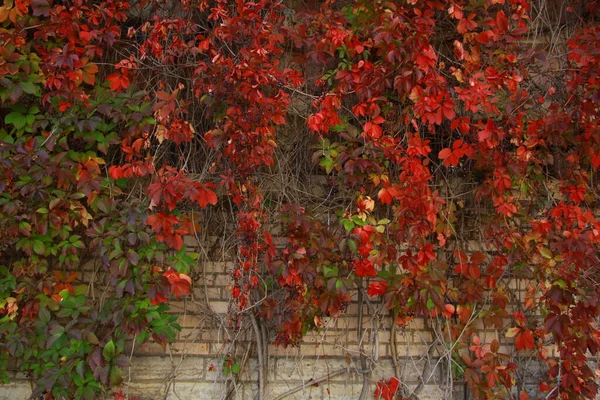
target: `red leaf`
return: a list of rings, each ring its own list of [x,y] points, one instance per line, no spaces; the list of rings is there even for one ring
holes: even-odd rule
[[[389,188],[382,188],[378,193],[378,197],[380,201],[384,204],[391,204],[391,203],[393,199],[392,195],[390,192]]]
[[[480,252],[474,252],[471,256],[471,262],[475,264],[479,264],[479,265],[485,261],[486,257],[484,253]]]
[[[356,260],[353,265],[356,275],[360,277],[365,277],[370,276],[374,277],[377,275],[373,264],[368,260]]]
[[[181,274],[174,270],[171,269],[162,274],[168,281],[170,285],[172,294],[177,298],[179,298],[184,294],[190,294],[191,278],[185,274]]]
[[[381,137],[382,135],[382,130],[381,126],[375,123],[371,122],[367,122],[364,126],[364,135],[368,137],[377,138]]]
[[[212,190],[204,188],[200,188],[198,189],[198,193],[195,198],[195,199],[201,207],[205,207],[209,204],[215,205],[217,202],[217,198],[216,194]]]
[[[509,27],[509,23],[508,19],[506,15],[503,11],[499,11],[496,16],[496,23],[498,27],[500,35],[501,34],[503,34],[507,32]]]
[[[521,329],[519,334],[515,337],[515,345],[518,350],[529,349],[535,349],[534,337],[532,331],[527,328],[525,329]]]
[[[452,120],[454,119],[456,115],[454,109],[454,102],[448,97],[446,97],[442,105],[442,110],[443,114],[448,120]]]
[[[443,161],[444,165],[448,167],[451,166],[457,166],[459,162],[459,157],[449,148],[444,148],[439,152],[438,157]]]
[[[130,82],[127,76],[115,73],[108,75],[107,79],[110,83],[110,89],[113,91],[119,92],[123,90],[128,88],[130,84]]]
[[[443,314],[445,318],[450,319],[454,314],[456,310],[455,309],[454,305],[450,304],[446,304],[443,311]]]
[[[151,226],[153,230],[157,233],[163,233],[163,235],[169,235],[173,233],[173,226],[179,223],[179,219],[175,215],[169,214],[165,212],[160,212],[148,216],[146,223]]]
[[[388,286],[387,282],[383,281],[378,281],[370,284],[367,294],[370,296],[376,296],[385,294],[386,291]]]
[[[399,387],[399,378],[393,377],[388,381],[382,380],[376,383],[376,389],[374,395],[376,399],[390,400],[393,400],[397,391]]]
[[[109,176],[113,179],[119,179],[124,177],[124,170],[122,167],[118,166],[112,166],[108,168]]]
[[[464,47],[462,43],[460,41],[456,40],[453,43],[455,56],[460,60],[463,60],[465,55],[464,51]]]
[[[458,22],[457,29],[458,33],[463,34],[476,28],[477,27],[477,23],[473,20],[475,16],[475,14],[470,14],[468,18],[469,19],[465,18],[460,19],[459,24]]]
[[[183,246],[184,243],[181,235],[187,233],[183,230],[177,230],[174,234],[166,235],[157,235],[157,239],[164,242],[170,247],[176,250],[180,250]]]

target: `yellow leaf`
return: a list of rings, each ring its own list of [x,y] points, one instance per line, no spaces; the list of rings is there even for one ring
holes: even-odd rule
[[[545,247],[541,247],[539,250],[540,254],[545,258],[550,259],[552,258],[552,253],[549,249]]]
[[[513,328],[509,328],[507,331],[505,336],[508,338],[511,338],[515,336],[519,333],[520,329],[521,328],[515,327]]]

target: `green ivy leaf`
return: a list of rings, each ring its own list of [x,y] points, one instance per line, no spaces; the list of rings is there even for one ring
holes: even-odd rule
[[[44,255],[46,251],[46,247],[44,243],[40,240],[39,239],[35,239],[33,242],[33,248],[34,252],[40,255]]]
[[[346,232],[350,232],[353,228],[354,230],[355,225],[351,220],[347,219],[343,219],[342,222],[343,225],[346,231]]]
[[[20,113],[16,112],[12,112],[5,116],[5,123],[13,125],[16,129],[20,129],[24,128],[27,122],[26,120],[26,116]]]
[[[104,347],[103,351],[103,355],[106,360],[110,361],[114,358],[115,354],[115,347],[114,343],[111,339]]]
[[[324,267],[323,265],[324,276],[328,278],[338,277],[339,272],[338,270],[338,266],[336,265],[329,266],[325,265]]]

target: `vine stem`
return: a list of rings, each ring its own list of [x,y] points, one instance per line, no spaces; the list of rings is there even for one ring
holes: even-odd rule
[[[257,346],[258,364],[258,378],[259,388],[257,396],[257,400],[265,400],[265,385],[266,387],[265,377],[263,345],[263,336],[257,322],[256,316],[252,313],[249,313],[255,334]]]
[[[368,373],[364,373],[367,369],[366,359],[364,354],[363,341],[364,330],[363,323],[363,309],[364,297],[362,284],[362,280],[359,280],[358,283],[359,288],[358,293],[358,308],[359,312],[358,317],[358,330],[357,332],[359,345],[360,359],[362,372],[362,388],[359,400],[365,400],[367,395],[368,387]]]

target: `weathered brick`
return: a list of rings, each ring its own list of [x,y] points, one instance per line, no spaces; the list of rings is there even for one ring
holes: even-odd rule
[[[312,379],[317,379],[330,373],[342,369],[347,368],[352,372],[356,367],[346,359],[334,358],[310,358],[309,357],[296,359],[285,359],[279,358],[275,360],[276,380],[283,380],[304,381]],[[344,380],[348,379],[348,373],[330,378],[333,380]]]
[[[180,315],[177,321],[177,322],[181,327],[192,328],[196,328],[202,326],[202,325],[205,320],[206,319],[199,315],[187,314],[183,314],[185,315]]]
[[[156,343],[150,342],[142,344],[136,344],[134,350],[136,355],[144,356],[145,355],[166,355],[166,349],[161,345]],[[131,349],[131,343],[125,346],[125,353],[130,355]]]
[[[186,380],[190,381],[203,380],[205,376],[205,362],[203,358],[197,357],[187,357],[183,360],[178,357],[171,358],[169,357],[161,357],[152,356],[148,357],[138,357],[125,372],[130,374],[130,380],[136,382],[150,380],[163,380],[167,377],[173,377],[178,380]]]
[[[285,398],[287,400],[311,400],[324,399],[324,398],[321,385],[316,386],[308,384],[303,389],[295,393],[290,395]],[[302,382],[298,384],[299,383],[293,382],[295,383],[273,383],[268,385],[267,391],[271,399],[281,394],[286,392],[291,389],[303,384]]]
[[[30,398],[32,392],[30,383],[27,381],[16,381],[9,383],[0,385],[0,400],[26,400]]]
[[[211,301],[209,304],[211,310],[214,312],[222,314],[228,313],[227,312],[229,308],[229,303],[225,301]]]
[[[321,384],[323,387],[324,398],[331,400],[336,400],[359,399],[362,389],[362,383],[346,383],[342,384],[338,383],[325,382]],[[369,394],[368,398],[372,397],[373,387],[372,389],[371,384],[368,389]]]
[[[195,355],[206,355],[210,354],[210,347],[209,343],[175,342],[170,347],[172,351],[176,354]]]

